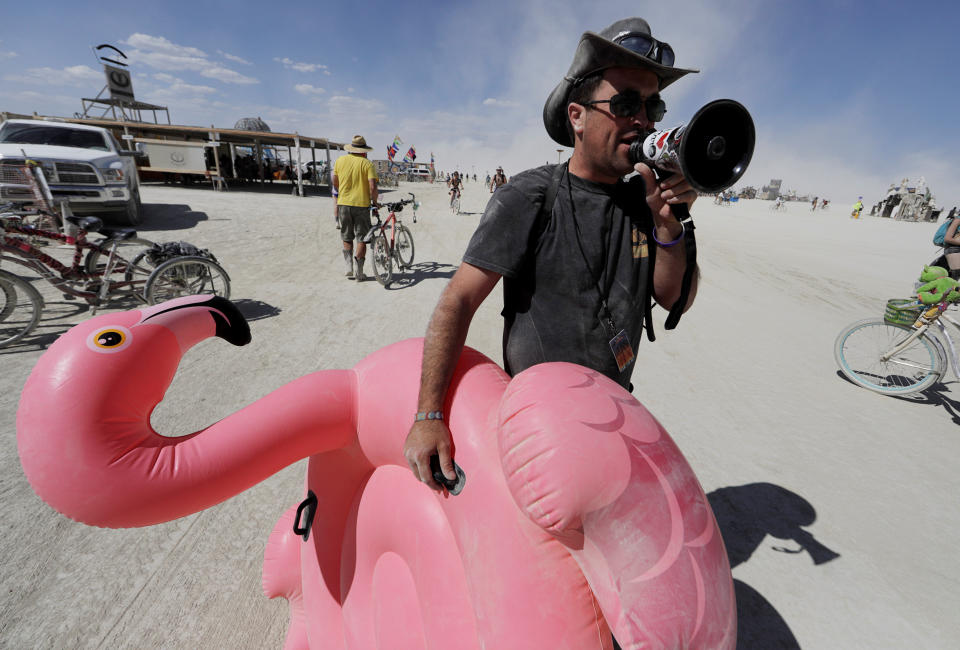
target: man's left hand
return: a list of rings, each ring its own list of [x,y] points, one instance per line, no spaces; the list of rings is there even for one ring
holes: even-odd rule
[[[673,174],[658,184],[650,167],[644,163],[637,163],[634,168],[643,178],[646,189],[646,201],[658,224],[675,222],[669,206],[684,203],[690,208],[698,196],[685,177],[679,174]]]

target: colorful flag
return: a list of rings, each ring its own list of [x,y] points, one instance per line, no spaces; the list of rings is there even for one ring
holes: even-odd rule
[[[415,149],[412,145],[404,157],[404,162],[410,163],[416,161],[416,153]]]
[[[387,152],[388,158],[392,161],[398,152],[402,143],[402,142],[398,135],[396,135],[392,144],[387,148]]]
[[[434,169],[434,165],[435,161],[434,160],[434,155],[432,151],[430,154],[430,165],[431,169]]]

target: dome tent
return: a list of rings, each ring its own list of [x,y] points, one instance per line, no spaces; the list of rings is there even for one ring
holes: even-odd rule
[[[242,118],[236,122],[234,129],[240,130],[251,131],[272,132],[268,124],[259,117],[253,118],[248,117],[246,118]]]

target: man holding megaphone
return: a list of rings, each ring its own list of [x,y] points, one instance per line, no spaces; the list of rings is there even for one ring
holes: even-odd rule
[[[692,70],[676,68],[671,46],[654,38],[645,19],[630,18],[618,21],[598,33],[583,33],[568,73],[548,97],[543,113],[547,133],[558,143],[575,149],[568,163],[541,167],[518,174],[494,193],[464,255],[462,263],[442,295],[432,317],[425,338],[418,411],[435,417],[416,419],[403,450],[414,474],[432,489],[441,489],[430,474],[430,456],[438,455],[445,478],[454,480],[451,434],[441,416],[446,391],[474,313],[502,276],[504,280],[504,367],[511,376],[540,362],[567,361],[593,368],[630,389],[636,349],[644,330],[654,340],[650,314],[653,299],[672,312],[666,326],[671,329],[696,296],[697,278],[692,223],[687,210],[701,188],[736,181],[749,160],[738,129],[730,130],[730,123],[743,126],[742,115],[731,113],[731,105],[702,110],[688,125],[656,135],[653,128],[667,110],[660,92]],[[649,159],[664,170],[660,178],[641,160]],[[622,178],[634,171],[640,173],[627,182]],[[684,149],[689,138],[695,144],[689,152]],[[751,121],[749,151],[753,148]]]

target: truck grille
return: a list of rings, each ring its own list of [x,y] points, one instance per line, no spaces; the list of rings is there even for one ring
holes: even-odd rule
[[[93,166],[87,163],[43,161],[41,165],[48,184],[91,185],[100,186],[101,182],[97,172]],[[22,160],[9,159],[0,161],[0,183],[7,183],[21,185],[29,185],[30,181],[26,178]]]
[[[29,185],[31,181],[27,175],[27,171],[22,166],[23,162],[13,161],[8,161],[0,164],[0,183],[20,185]]]
[[[62,162],[56,162],[55,165],[56,174],[54,179],[49,179],[51,182],[63,184],[100,185],[99,177],[93,166],[84,163]]]

